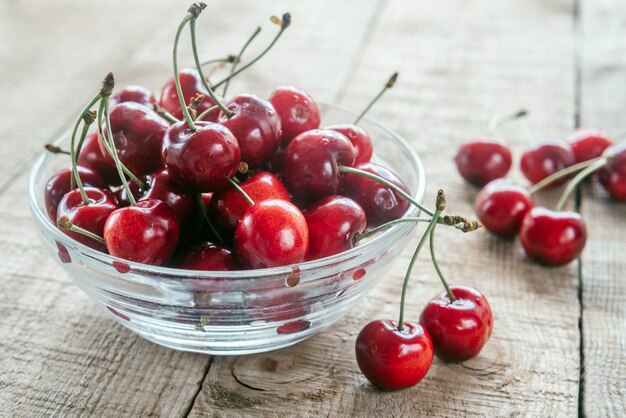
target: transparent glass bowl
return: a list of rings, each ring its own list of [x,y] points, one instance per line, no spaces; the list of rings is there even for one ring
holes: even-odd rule
[[[339,320],[375,285],[383,278],[408,241],[415,224],[400,224],[364,242],[344,253],[318,260],[277,268],[228,272],[192,271],[151,266],[129,262],[93,250],[69,238],[50,221],[44,208],[44,188],[49,177],[61,168],[68,166],[68,156],[42,153],[32,169],[29,181],[29,200],[36,227],[46,250],[64,269],[83,291],[119,323],[150,341],[175,349],[221,355],[249,354],[277,349],[292,345],[317,333]],[[422,164],[410,146],[396,133],[371,119],[365,118],[359,124],[370,133],[374,141],[375,155],[374,161],[392,169],[405,181],[415,198],[422,201],[425,188],[425,176]],[[322,105],[323,125],[353,121],[356,113],[335,106]],[[66,134],[55,143],[67,145],[68,138]],[[412,205],[406,215],[415,216],[418,212]]]

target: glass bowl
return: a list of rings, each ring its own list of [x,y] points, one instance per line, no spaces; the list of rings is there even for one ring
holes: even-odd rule
[[[29,181],[29,200],[37,231],[46,250],[86,294],[114,319],[125,327],[158,344],[180,350],[222,355],[248,354],[278,349],[295,344],[323,330],[347,314],[369,290],[385,277],[393,262],[409,241],[414,223],[399,224],[361,243],[351,250],[329,257],[296,265],[264,269],[226,272],[194,271],[152,266],[130,262],[98,252],[71,239],[59,230],[48,217],[44,208],[44,188],[50,176],[68,164],[68,156],[42,153],[32,169]],[[425,174],[421,162],[408,143],[391,130],[367,117],[359,123],[373,137],[375,152],[373,161],[393,169],[406,183],[415,199],[422,201],[425,188]],[[321,105],[323,125],[353,121],[356,113],[332,105]],[[417,216],[418,210],[412,205],[405,216]],[[56,141],[58,146],[69,142],[67,134]]]

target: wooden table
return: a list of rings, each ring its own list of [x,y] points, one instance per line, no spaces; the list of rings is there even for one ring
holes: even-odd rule
[[[610,201],[596,185],[583,188],[577,207],[587,219],[590,235],[581,261],[562,268],[544,268],[526,260],[517,241],[501,241],[484,232],[465,235],[441,229],[440,262],[453,282],[477,286],[490,298],[495,316],[495,332],[480,357],[464,364],[445,364],[437,359],[426,379],[413,389],[390,393],[377,393],[359,372],[353,354],[354,336],[372,318],[396,318],[400,285],[412,248],[407,249],[390,274],[353,313],[326,332],[289,349],[254,356],[212,357],[169,350],[143,340],[107,318],[44,253],[35,234],[25,196],[27,172],[43,145],[65,131],[107,71],[114,70],[119,84],[141,83],[157,91],[169,74],[172,38],[187,5],[180,2],[133,1],[37,2],[0,1],[0,293],[0,416],[255,416],[564,416],[617,417],[626,414],[626,205]],[[270,55],[233,83],[232,93],[251,90],[265,96],[277,85],[294,84],[310,92],[316,99],[361,109],[393,70],[400,70],[400,81],[371,114],[400,132],[423,158],[428,174],[428,203],[439,186],[447,190],[450,212],[471,214],[476,188],[468,187],[455,172],[453,157],[460,142],[470,134],[484,133],[490,117],[523,108],[530,109],[529,124],[537,137],[565,137],[576,125],[599,126],[614,134],[626,128],[626,6],[619,0],[536,0],[430,1],[372,0],[298,2],[212,1],[198,22],[202,57],[213,57],[236,51],[258,23],[265,28],[256,48],[270,40],[275,30],[266,17],[291,10],[294,24]],[[441,288],[426,255],[418,262],[409,295],[408,317],[416,320],[423,304]],[[515,123],[501,129],[517,156],[530,144]],[[181,48],[184,63],[191,64],[190,47]],[[539,200],[551,205],[556,197],[547,195]]]

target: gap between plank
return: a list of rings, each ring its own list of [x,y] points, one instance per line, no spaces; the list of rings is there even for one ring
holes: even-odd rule
[[[207,363],[205,366],[202,377],[198,383],[198,387],[196,391],[190,400],[188,404],[183,412],[181,416],[187,418],[192,411],[198,396],[202,390],[205,381],[215,356],[209,356]]]

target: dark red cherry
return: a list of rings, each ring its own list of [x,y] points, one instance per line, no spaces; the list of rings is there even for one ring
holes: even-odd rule
[[[621,201],[626,201],[626,142],[621,142],[604,151],[604,155],[612,159],[609,164],[600,171],[600,181],[602,185],[613,199]]]
[[[209,207],[210,218],[215,221],[215,226],[227,236],[231,238],[239,221],[250,206],[246,199],[242,196],[240,192],[233,187],[227,187],[214,194]],[[239,185],[255,203],[271,199],[281,199],[286,201],[290,201],[289,194],[287,190],[280,180],[274,175],[265,171],[259,171],[240,184]]]
[[[576,259],[583,252],[587,235],[585,222],[579,213],[567,211],[555,211],[542,207],[533,207],[526,215],[520,228],[520,241],[528,257],[541,263],[548,265],[558,266],[566,264]]]
[[[60,201],[71,189],[71,183],[72,173],[70,169],[62,169],[53,175],[47,182],[44,194],[44,199],[46,210],[51,220],[56,222],[57,218],[57,209]],[[102,189],[106,189],[106,183],[98,173],[89,168],[78,166],[78,172],[84,187],[92,187]]]
[[[569,143],[574,153],[576,162],[578,163],[593,159],[602,155],[605,149],[612,145],[612,142],[604,131],[598,129],[584,128],[578,128],[571,133],[567,140]]]
[[[394,219],[402,217],[409,207],[410,203],[388,187],[380,183],[357,174],[349,173],[344,176],[344,190],[343,194],[356,201],[365,211],[367,218],[368,226],[372,227],[380,225]],[[379,165],[372,163],[364,163],[356,166],[355,168],[377,175],[387,180],[396,185],[409,194],[408,188],[398,176],[391,171]]]
[[[191,99],[197,94],[201,94],[205,96],[196,109],[198,115],[215,105],[208,93],[204,88],[198,72],[192,69],[183,69],[178,73],[185,104],[189,104]],[[183,119],[183,114],[174,79],[173,77],[166,82],[162,89],[159,101],[160,106],[178,119]],[[218,108],[202,120],[207,121],[216,122],[219,112]]]
[[[143,105],[132,102],[124,102],[113,107],[110,114],[111,128],[116,149],[121,162],[134,174],[138,176],[152,172],[162,168],[163,164],[160,158],[161,149],[164,135],[169,126],[167,122],[151,109]],[[108,154],[100,137],[100,149],[107,159],[112,162],[114,161]]]
[[[309,235],[306,221],[299,209],[289,202],[279,199],[272,199],[256,203],[247,210],[236,228],[234,236],[234,251],[241,263],[252,269],[265,268],[287,265],[305,261],[308,255],[309,245]]]
[[[295,87],[287,86],[277,87],[271,95],[269,99],[276,111],[281,123],[282,131],[281,143],[284,148],[290,141],[301,133],[311,130],[318,129],[320,125],[320,112],[314,100],[305,92]]]
[[[511,167],[512,161],[512,156],[511,152],[502,139],[490,137],[480,137],[466,142],[460,147],[455,158],[455,162],[458,170],[462,177],[469,182],[479,187],[484,185],[495,179],[506,176]]]
[[[134,206],[129,206],[115,210],[106,221],[104,228],[104,240],[109,253],[113,256],[135,262],[153,265],[160,265],[167,261],[175,251],[180,235],[180,227],[176,215],[169,205],[159,200],[145,200],[139,202]]]
[[[224,126],[210,122],[196,122],[197,131],[191,131],[184,120],[173,125],[167,130],[163,141],[162,156],[163,161],[173,179],[183,186],[197,192],[213,192],[222,189],[237,172],[240,161],[240,149],[237,141],[233,134]]]
[[[150,108],[156,103],[156,99],[150,90],[142,86],[136,85],[128,85],[115,93],[110,100],[110,106],[125,102],[132,102],[139,103]]]
[[[184,256],[179,268],[191,270],[212,271],[229,271],[238,269],[238,264],[231,250],[224,246],[210,242],[203,242],[191,248]]]
[[[397,329],[397,322],[388,320],[376,320],[366,325],[357,336],[355,347],[357,363],[361,371],[372,384],[383,390],[396,390],[411,387],[420,382],[427,374],[432,364],[433,358],[433,344],[428,333],[421,325],[411,322],[405,322],[401,331]]]
[[[276,152],[279,146],[282,133],[279,119],[271,103],[258,96],[250,94],[240,94],[227,102],[226,107],[234,114],[229,118],[221,111],[217,121],[228,128],[237,139],[241,150],[241,160],[248,164],[249,168],[258,168],[267,162]]]
[[[97,131],[87,135],[84,141],[78,160],[78,165],[92,169],[102,176],[103,179],[108,183],[112,185],[119,185],[121,182],[118,172],[113,162],[106,158],[100,150]]]
[[[60,202],[58,208],[58,218],[64,216],[68,218],[72,224],[93,233],[102,238],[105,223],[111,213],[118,208],[117,202],[112,194],[107,190],[85,186],[84,190],[89,200],[88,206],[84,204],[79,190],[75,189],[67,193]],[[83,244],[100,251],[104,251],[106,246],[91,238],[77,233],[62,229],[62,231],[77,241]]]
[[[333,255],[345,251],[354,247],[354,237],[364,231],[367,223],[365,212],[356,202],[349,198],[337,195],[333,195],[322,198],[306,209],[304,213],[309,232],[309,261]]]
[[[520,168],[525,177],[533,184],[535,184],[554,173],[572,165],[577,161],[571,147],[567,142],[560,140],[546,140],[536,145],[522,154]],[[562,184],[566,179],[554,183],[554,185]]]
[[[534,205],[533,200],[527,189],[512,182],[506,179],[497,179],[487,184],[479,193],[476,198],[474,206],[477,215],[483,226],[493,234],[504,237],[513,237],[518,233],[522,222],[526,214]]]
[[[343,177],[339,170],[339,165],[352,166],[355,158],[354,148],[348,139],[341,133],[331,130],[311,130],[303,133],[294,138],[285,149],[282,155],[281,172],[281,177],[290,192],[299,199],[306,201],[313,201],[325,196],[339,193],[343,186]]]
[[[447,292],[443,292],[429,302],[421,313],[420,323],[428,332],[432,340],[436,356],[445,361],[461,362],[476,357],[480,352],[492,334],[493,326],[493,318],[490,306],[486,298],[477,289],[467,286],[450,286],[451,290],[456,299],[452,302]]]
[[[349,124],[337,124],[325,127],[324,129],[334,130],[344,135],[352,144],[355,150],[355,165],[367,162],[369,162],[373,153],[373,145],[371,137],[364,129],[357,125],[353,124]]]

